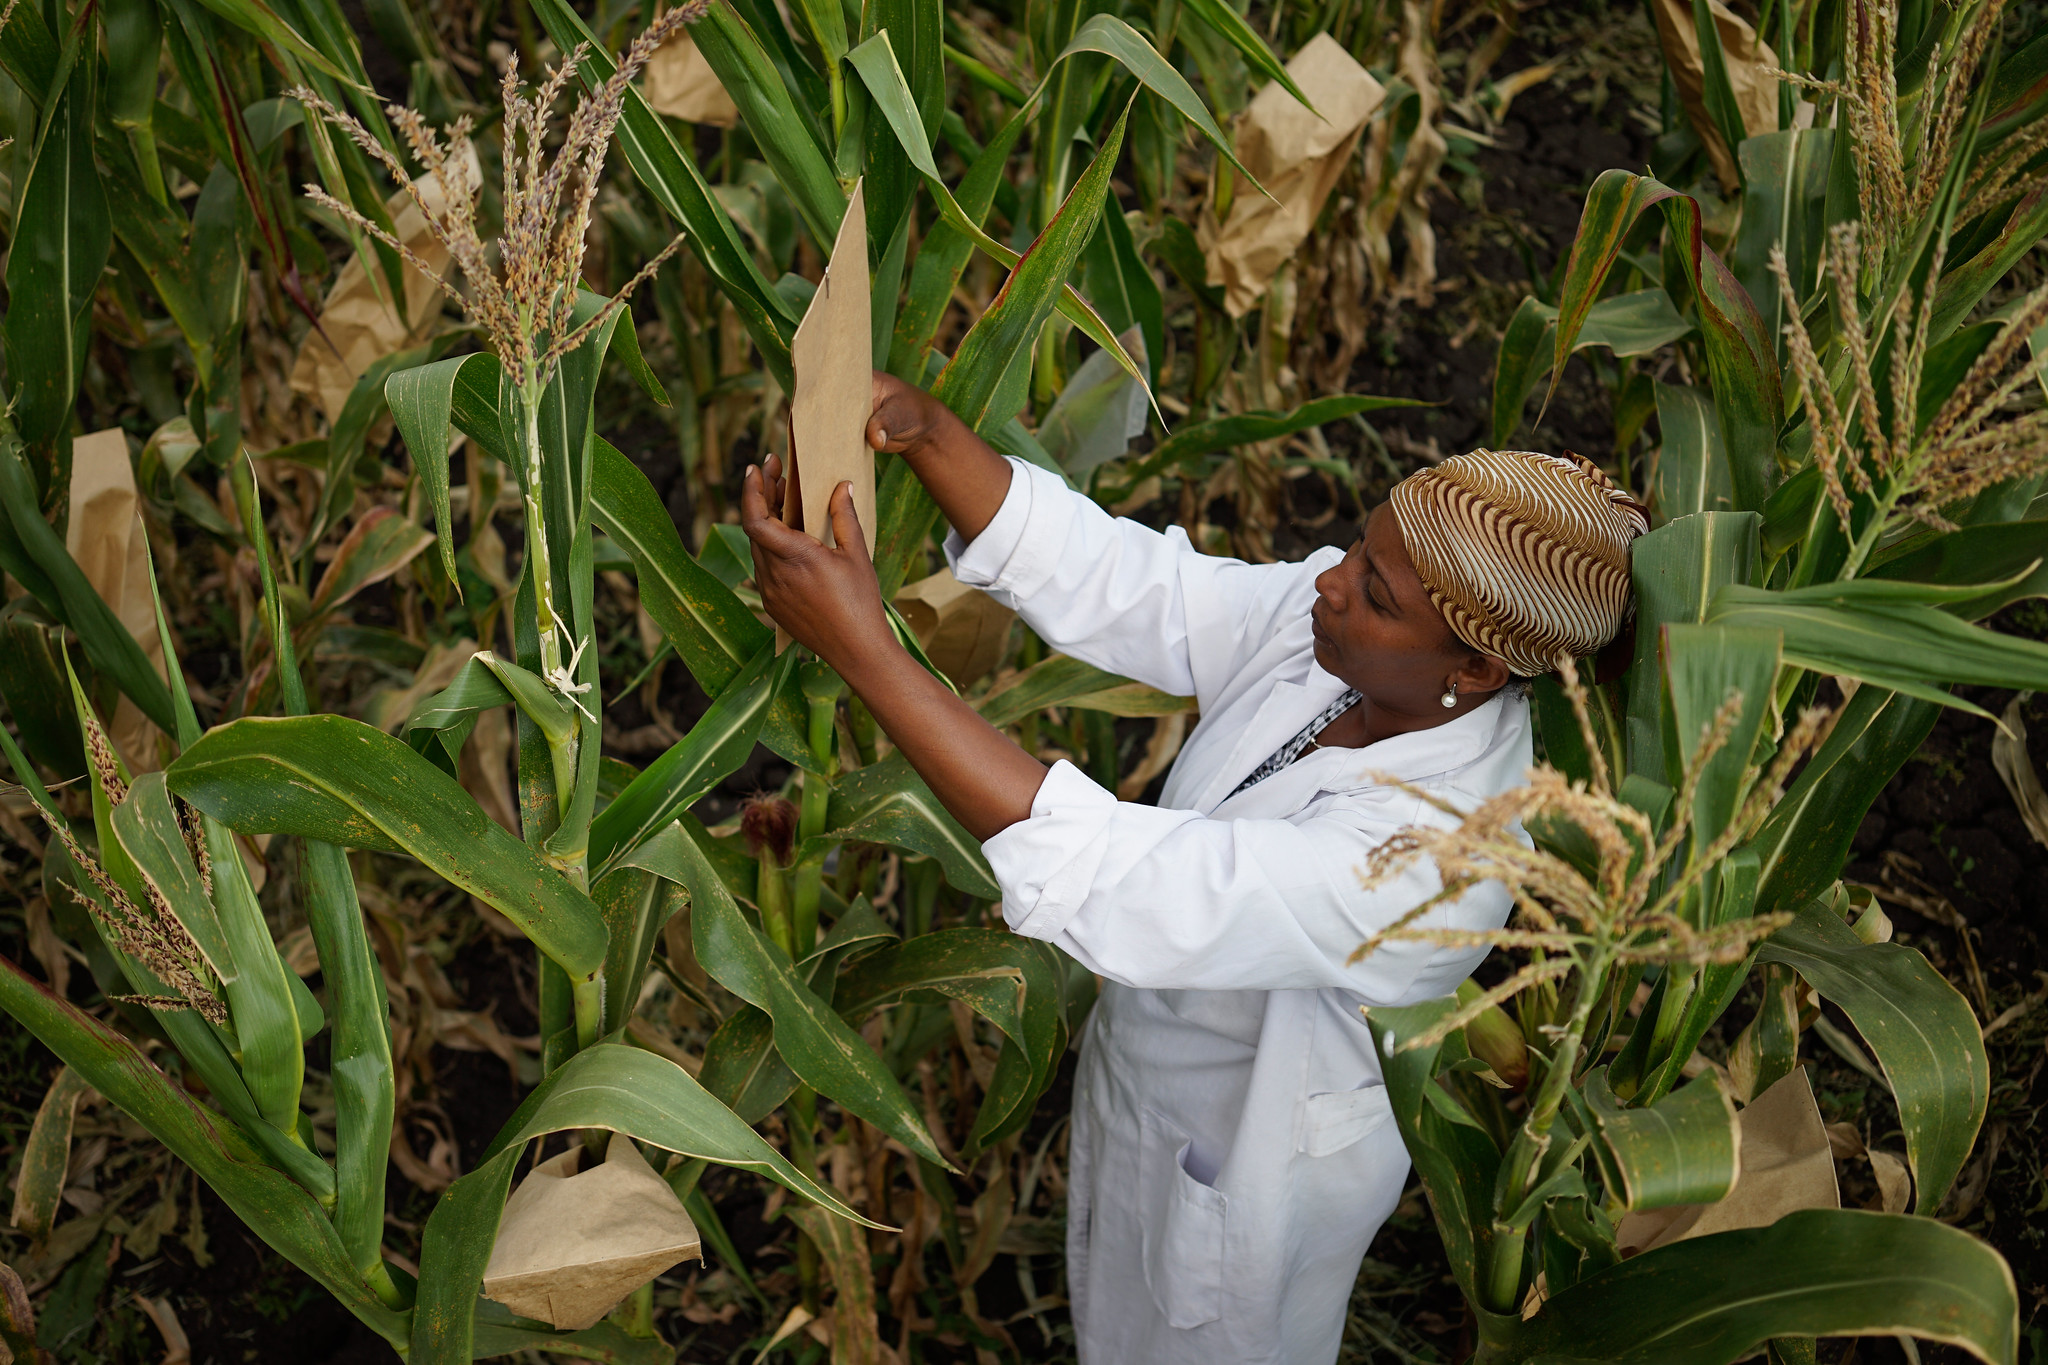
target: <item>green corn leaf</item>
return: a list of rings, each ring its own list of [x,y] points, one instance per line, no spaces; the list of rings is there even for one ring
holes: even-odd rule
[[[1695,388],[1656,382],[1654,392],[1662,442],[1656,465],[1653,500],[1657,513],[1668,519],[1700,512],[1733,510],[1733,495],[1722,432],[1710,397]]]
[[[1594,1145],[1612,1198],[1636,1210],[1715,1201],[1725,1197],[1736,1181],[1739,1132],[1734,1104],[1711,1072],[1678,1089],[1655,1104],[1644,1108],[1625,1108],[1608,1087],[1604,1069],[1596,1069],[1587,1076],[1583,1092],[1567,1093],[1580,1122],[1596,1136]]]
[[[1626,730],[1627,770],[1648,776],[1669,775],[1672,758],[1666,754],[1667,702],[1657,655],[1663,625],[1705,621],[1713,594],[1723,583],[1747,581],[1756,563],[1759,518],[1753,513],[1702,513],[1679,518],[1637,540],[1632,550],[1631,569],[1637,603],[1635,651],[1629,674]]]
[[[704,1087],[748,1123],[759,1123],[786,1101],[800,1081],[775,1047],[773,1020],[763,1011],[748,1004],[723,1021],[706,1046],[700,1080]]]
[[[18,5],[0,35],[0,65],[30,99],[40,107],[47,99],[58,68],[59,49],[38,7]]]
[[[235,1122],[204,1108],[148,1060],[138,1048],[104,1024],[56,997],[6,959],[0,959],[0,1005],[96,1090],[136,1120],[198,1174],[260,1238],[330,1291],[348,1310],[395,1347],[406,1342],[405,1318],[380,1302],[360,1278],[320,1206],[312,1196],[266,1165]]]
[[[1278,57],[1259,34],[1227,0],[1187,0],[1187,9],[1236,49],[1252,69],[1270,80],[1278,82],[1304,106],[1313,109],[1313,105],[1292,78]]]
[[[12,1220],[12,1226],[38,1240],[48,1237],[67,1181],[76,1108],[79,1100],[93,1088],[79,1072],[66,1065],[59,1070],[42,1099],[26,1139],[21,1146]]]
[[[1191,707],[1191,699],[1172,698],[1151,688],[1141,689],[1160,701],[1158,709],[1127,707],[1115,710],[1104,702],[1113,702],[1129,688],[1142,687],[1127,679],[1068,656],[1053,654],[1010,680],[977,703],[984,720],[1002,729],[1045,707],[1076,705],[1095,710],[1111,710],[1113,714],[1166,714]]]
[[[384,382],[384,396],[394,422],[413,456],[414,464],[434,512],[444,572],[460,596],[459,576],[455,566],[454,520],[450,510],[449,470],[450,416],[457,381],[464,369],[484,358],[474,353],[392,373]]]
[[[1082,24],[1060,54],[1059,61],[1087,52],[1100,53],[1118,62],[1134,78],[1173,107],[1218,150],[1240,177],[1264,195],[1265,189],[1237,158],[1228,139],[1191,86],[1142,35],[1114,14],[1097,13]],[[1279,78],[1306,106],[1307,102],[1282,69]]]
[[[1493,396],[1494,438],[1496,445],[1505,445],[1519,426],[1529,392],[1554,366],[1556,310],[1532,297],[1525,298],[1504,334]],[[1678,315],[1664,289],[1651,288],[1601,299],[1589,308],[1572,346],[1573,353],[1598,346],[1624,358],[1648,355],[1693,333],[1693,325]]]
[[[607,441],[594,437],[591,514],[597,525],[633,558],[641,602],[675,647],[677,654],[709,695],[719,697],[773,636],[720,579],[686,553],[663,504],[644,474]]]
[[[372,508],[353,525],[323,572],[309,608],[308,623],[316,623],[364,589],[393,576],[434,541],[434,535],[405,517],[394,507],[384,506]]]
[[[727,0],[713,0],[706,17],[692,28],[692,38],[739,110],[762,155],[786,191],[816,243],[829,249],[845,213],[847,200],[826,148],[821,145],[810,122],[799,110],[781,76],[750,25]]]
[[[2048,689],[2048,645],[1971,626],[1932,602],[1968,600],[2000,587],[1995,584],[1944,587],[1865,579],[1780,592],[1731,584],[1718,592],[1707,615],[1708,622],[1782,631],[1786,662],[1818,672],[1853,677],[1885,688],[1989,718],[1990,713],[1946,691],[1957,684],[2037,690]]]
[[[745,762],[753,749],[782,671],[771,641],[763,645],[748,666],[724,690],[691,731],[642,772],[596,817],[591,829],[590,864],[602,872],[668,826]]]
[[[217,820],[202,818],[202,834],[212,866],[215,904],[222,932],[240,969],[235,980],[222,983],[239,1045],[241,1074],[263,1119],[288,1136],[297,1135],[304,1062],[297,1009],[291,989],[291,974],[278,955],[246,868],[231,831]],[[165,799],[161,814],[169,815],[169,801]],[[159,831],[168,837],[175,826]]]
[[[797,854],[799,862],[822,856],[828,847],[846,840],[887,844],[937,858],[952,886],[984,900],[997,900],[1002,895],[977,841],[949,815],[899,752],[847,775],[834,784],[825,833],[805,842]]]
[[[597,879],[590,893],[604,919],[610,936],[603,974],[605,983],[603,1021],[599,1032],[608,1036],[625,1027],[638,1000],[654,947],[669,919],[689,903],[680,886],[637,869],[623,869]]]
[[[888,365],[889,371],[911,382],[923,382],[926,355],[978,240],[971,234],[943,220],[934,225],[919,245],[906,300],[898,317]],[[979,230],[1004,179],[1007,162],[1028,120],[1022,108],[1003,123],[967,169],[955,201],[969,223]],[[894,129],[901,111],[894,108],[886,94],[875,96]],[[877,66],[876,79],[885,76]]]
[[[1757,957],[1794,968],[1826,999],[1841,1008],[1870,1046],[1894,1091],[1916,1187],[1915,1212],[1933,1216],[1969,1156],[1987,1111],[1991,1080],[1979,1023],[1966,1000],[1917,950],[1897,943],[1864,944],[1828,905],[1815,899],[1800,909],[1795,919],[1762,944]]]
[[[2018,1347],[2017,1295],[2009,1269],[1993,1249],[1969,1234],[1928,1219],[1848,1210],[1801,1210],[1768,1226],[1680,1240],[1613,1266],[1548,1299],[1532,1320],[1495,1319],[1481,1327],[1494,1342],[1488,1358],[1517,1364],[1567,1360],[1592,1365],[1727,1365],[1771,1340],[1791,1337],[1911,1335],[1956,1345],[1990,1365],[2009,1365]]]
[[[1589,192],[1560,289],[1550,388],[1544,404],[1554,395],[1564,366],[1627,238],[1642,213],[1660,207],[1680,265],[1695,302],[1727,450],[1733,460],[1731,479],[1739,509],[1761,509],[1775,484],[1777,435],[1784,418],[1782,387],[1774,340],[1766,333],[1756,307],[1719,255],[1704,245],[1697,201],[1646,177],[1614,169],[1600,175]]]
[[[1773,691],[1780,663],[1780,639],[1773,631],[1673,623],[1663,627],[1664,672],[1674,728],[1675,751],[1671,756],[1689,764],[1707,729],[1731,694],[1740,694],[1741,706],[1726,742],[1706,762],[1697,775],[1693,798],[1692,833],[1695,849],[1714,841],[1732,820],[1745,794],[1742,777],[1772,711]]]
[[[1827,176],[1832,158],[1834,131],[1823,127],[1764,133],[1748,138],[1736,151],[1743,182],[1742,222],[1730,251],[1729,266],[1758,310],[1765,335],[1773,339],[1782,362],[1785,307],[1782,292],[1768,267],[1771,249],[1782,249],[1801,307],[1818,284],[1826,211]]]
[[[1982,620],[2018,600],[2048,595],[2048,521],[2016,521],[1999,524],[1969,526],[1901,546],[1892,558],[1880,560],[1868,573],[1873,578],[1949,586],[1961,583],[1999,584],[1981,595],[1936,603],[1941,609],[1966,621]]]
[[[68,703],[68,691],[58,656],[62,627],[40,621],[35,602],[25,596],[0,607],[0,689],[28,754],[63,780],[80,776],[86,771],[81,736]],[[8,528],[5,516],[0,513],[0,531]]]
[[[664,1149],[762,1174],[837,1215],[875,1228],[829,1190],[801,1173],[677,1065],[641,1049],[601,1043],[570,1058],[529,1095],[486,1152],[484,1161],[450,1187],[431,1215],[423,1235],[419,1292],[413,1317],[409,1359],[416,1365],[468,1365],[478,1348],[475,1332],[479,1292],[517,1160],[530,1139],[568,1129],[598,1128],[621,1133]]]
[[[355,80],[330,61],[326,54],[310,42],[261,0],[199,0],[211,11],[234,26],[306,63],[330,78],[348,84],[356,84]]]
[[[1945,267],[1938,285],[1929,336],[1935,343],[1945,339],[1965,320],[1980,301],[2048,232],[2048,186],[2032,190],[2016,203],[1998,234],[1961,262]]]
[[[1820,750],[1807,762],[1748,847],[1756,852],[1765,876],[1757,907],[1762,912],[1793,912],[1824,891],[1839,876],[1854,837],[1875,798],[1910,755],[1918,750],[1941,713],[1938,705],[1865,684],[1845,705]]]
[[[85,363],[92,300],[109,257],[112,235],[106,197],[93,156],[98,64],[89,50],[85,60],[75,60],[82,33],[95,36],[90,7],[80,11],[63,50],[70,69],[29,156],[16,202],[15,229],[5,266],[9,301],[4,330],[14,420],[25,440],[39,448],[57,441],[68,426]],[[13,511],[15,493],[5,494]]]
[[[584,978],[602,965],[606,940],[602,919],[587,897],[491,820],[456,783],[396,738],[343,716],[322,715],[283,719],[250,716],[213,730],[166,771],[172,790],[222,823],[246,833],[280,833],[315,838],[338,846],[409,852],[435,873],[504,913],[571,977]]]
[[[673,406],[671,399],[643,355],[629,310],[622,310],[621,317],[611,336],[609,354],[619,359],[651,401],[664,408]]]
[[[1709,121],[1733,158],[1749,135],[1731,85],[1719,30],[1708,0],[1693,0],[1692,7],[1695,32],[1700,54],[1703,104]]]
[[[1171,469],[1195,471],[1194,460],[1245,444],[1276,439],[1365,412],[1427,405],[1425,400],[1349,394],[1341,394],[1311,400],[1288,412],[1255,409],[1183,424],[1157,446],[1150,455],[1132,466],[1127,481],[1130,485]]]
[[[224,986],[235,983],[240,974],[235,953],[222,929],[215,906],[204,890],[161,773],[140,774],[130,790],[128,799],[111,810],[111,829],[117,843],[142,879],[160,894]]]
[[[741,233],[698,170],[693,157],[682,148],[636,87],[628,87],[617,137],[637,178],[689,235],[691,248],[704,262],[734,306],[769,370],[787,392],[792,386],[788,348],[799,316],[777,293],[760,270]],[[559,48],[567,52],[579,43],[590,43],[577,73],[587,90],[607,81],[616,69],[603,44],[564,0],[533,0],[533,11]]]
[[[940,180],[913,101],[886,34],[878,34],[848,55],[913,165],[925,176],[927,185],[945,221],[1014,273],[1022,257],[983,232],[976,217],[969,217]],[[1120,366],[1150,390],[1148,378],[1129,356],[1109,326],[1067,282],[1074,263],[1070,258],[1058,279],[1043,286],[1057,291],[1055,306],[1087,336],[1115,356]],[[1089,215],[1076,210],[1077,216],[1060,235],[1061,253],[1078,255],[1095,223]],[[1058,224],[1076,202],[1072,193],[1053,221]],[[1129,109],[1117,124],[1113,139],[1119,146]],[[1098,212],[1103,201],[1098,193],[1091,196]],[[1007,415],[989,424],[992,428],[1009,419]]]
[[[537,1326],[492,1300],[479,1298],[475,1304],[474,1333],[471,1348],[475,1359],[495,1358],[531,1351],[547,1352],[555,1358],[597,1361],[607,1365],[675,1365],[677,1349],[658,1338],[636,1338],[615,1322],[607,1321],[577,1332],[556,1332]]]
[[[170,734],[178,729],[168,688],[133,636],[97,594],[52,527],[41,517],[32,479],[17,441],[0,435],[0,510],[11,522],[14,535],[33,574],[38,574],[52,595],[41,599],[48,610],[78,635],[86,655],[99,673],[112,679],[151,721]]]
[[[893,1137],[924,1159],[945,1165],[915,1106],[873,1050],[800,981],[786,956],[745,918],[702,852],[682,829],[674,825],[630,854],[630,862],[686,887],[691,896],[693,941],[698,961],[723,985],[773,1017],[776,1048],[793,1072],[814,1088]]]

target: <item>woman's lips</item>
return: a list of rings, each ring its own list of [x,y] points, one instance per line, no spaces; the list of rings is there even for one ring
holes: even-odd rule
[[[1311,608],[1312,637],[1321,643],[1328,643],[1328,638],[1321,619],[1321,605],[1320,601]]]

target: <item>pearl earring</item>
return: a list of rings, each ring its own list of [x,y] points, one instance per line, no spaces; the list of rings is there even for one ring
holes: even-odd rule
[[[1457,707],[1457,685],[1455,679],[1449,682],[1447,689],[1440,699],[1442,706],[1448,709]]]

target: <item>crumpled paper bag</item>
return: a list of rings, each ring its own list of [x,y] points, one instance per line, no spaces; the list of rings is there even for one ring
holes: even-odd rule
[[[1710,1233],[1770,1225],[1785,1214],[1806,1208],[1840,1208],[1832,1147],[1804,1068],[1797,1067],[1767,1089],[1740,1113],[1739,1175],[1728,1196],[1711,1204],[1674,1206],[1625,1215],[1616,1228],[1616,1246],[1625,1256]]]
[[[679,30],[657,50],[646,66],[643,79],[643,95],[655,112],[689,122],[724,128],[736,126],[739,110],[686,30]]]
[[[670,1187],[648,1165],[629,1136],[613,1133],[604,1164],[577,1174],[581,1145],[535,1167],[508,1199],[483,1282],[483,1294],[522,1315],[549,1323],[560,1331],[590,1328],[635,1289],[682,1260],[701,1257],[701,1238]]]
[[[1699,135],[1724,192],[1732,192],[1740,182],[1733,148],[1728,147],[1705,108],[1703,61],[1691,0],[1653,0],[1651,6],[1667,65],[1691,125]],[[1772,48],[1760,39],[1753,28],[1719,0],[1707,0],[1722,47],[1729,83],[1747,133],[1751,136],[1778,129],[1778,82],[1763,72],[1780,64]]]
[[[390,353],[423,343],[435,330],[441,312],[438,285],[409,264],[403,269],[406,321],[388,303],[389,283],[380,274],[374,285],[359,256],[351,255],[341,268],[321,307],[320,329],[307,332],[290,375],[291,390],[313,397],[331,426],[337,420],[357,379],[375,362]],[[385,201],[400,241],[439,275],[445,275],[452,257],[429,229],[423,214],[402,189]],[[439,183],[430,173],[416,181],[427,203],[439,212],[444,204]],[[465,146],[473,178],[477,173],[474,147]]]
[[[1287,65],[1288,73],[1316,107],[1308,110],[1277,82],[1269,82],[1253,99],[1235,127],[1235,148],[1242,163],[1274,197],[1270,201],[1249,184],[1238,184],[1226,219],[1218,225],[1211,206],[1204,206],[1196,234],[1205,254],[1209,282],[1224,286],[1226,311],[1239,318],[1254,306],[1281,265],[1292,257],[1307,235],[1350,158],[1368,118],[1384,102],[1384,88],[1326,32],[1310,40]]]
[[[948,568],[901,588],[893,603],[922,645],[934,665],[963,690],[994,670],[1001,660],[1016,613],[983,592],[959,582]]]
[[[107,429],[74,439],[66,548],[92,586],[136,640],[153,666],[162,673],[163,657],[150,586],[150,559],[126,437],[120,429]],[[158,769],[157,729],[128,698],[122,695],[109,726],[109,737],[131,770],[139,772]]]

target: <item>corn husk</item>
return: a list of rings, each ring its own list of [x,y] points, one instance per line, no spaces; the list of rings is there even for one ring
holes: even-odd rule
[[[1699,135],[1724,192],[1731,192],[1740,184],[1735,157],[1706,111],[1702,57],[1691,0],[1654,0],[1651,6],[1667,66],[1692,126]],[[1754,29],[1719,0],[1708,0],[1723,52],[1729,83],[1748,135],[1754,136],[1778,128],[1777,82],[1763,72],[1780,64],[1772,48],[1760,39]]]
[[[893,601],[935,665],[962,690],[991,673],[1001,660],[1015,613],[985,593],[959,582],[947,568],[904,587]]]
[[[380,276],[373,281],[360,256],[351,256],[342,266],[322,305],[319,330],[309,332],[301,346],[290,377],[292,391],[312,396],[331,426],[337,420],[356,381],[371,365],[388,354],[420,344],[437,329],[441,308],[439,288],[432,279],[409,267],[403,272],[405,313],[402,319],[390,303],[389,283]],[[445,274],[452,254],[429,229],[422,213],[403,189],[385,201],[399,240],[439,274]],[[416,182],[429,204],[441,208],[441,186],[431,174]]]
[[[1266,291],[1275,272],[1296,253],[1345,168],[1368,119],[1384,100],[1383,87],[1328,34],[1318,34],[1288,63],[1288,72],[1316,107],[1312,113],[1275,81],[1261,89],[1237,124],[1235,144],[1242,163],[1274,197],[1270,201],[1248,184],[1237,185],[1225,220],[1218,224],[1212,207],[1204,206],[1196,234],[1205,254],[1209,281],[1225,288],[1225,308],[1233,316],[1244,316]]]
[[[1829,1134],[1819,1112],[1805,1069],[1796,1067],[1740,1111],[1739,1177],[1727,1196],[1711,1204],[1675,1206],[1628,1214],[1616,1226],[1616,1245],[1626,1256],[1685,1239],[1735,1229],[1768,1226],[1787,1213],[1810,1208],[1840,1208],[1840,1201]]]
[[[566,1331],[592,1327],[631,1292],[683,1259],[702,1258],[699,1234],[668,1185],[649,1167],[630,1138],[614,1132],[603,1164],[578,1174],[580,1146],[535,1167],[508,1199],[483,1282],[483,1294],[518,1313]]]
[[[690,122],[731,129],[738,121],[738,109],[685,29],[670,37],[648,61],[643,78],[643,96],[657,113]]]
[[[152,665],[161,673],[163,660],[150,585],[150,559],[126,437],[120,429],[107,429],[74,440],[66,548],[95,590],[135,638]],[[152,771],[158,767],[157,729],[127,697],[122,696],[108,726],[109,737],[132,771]]]

